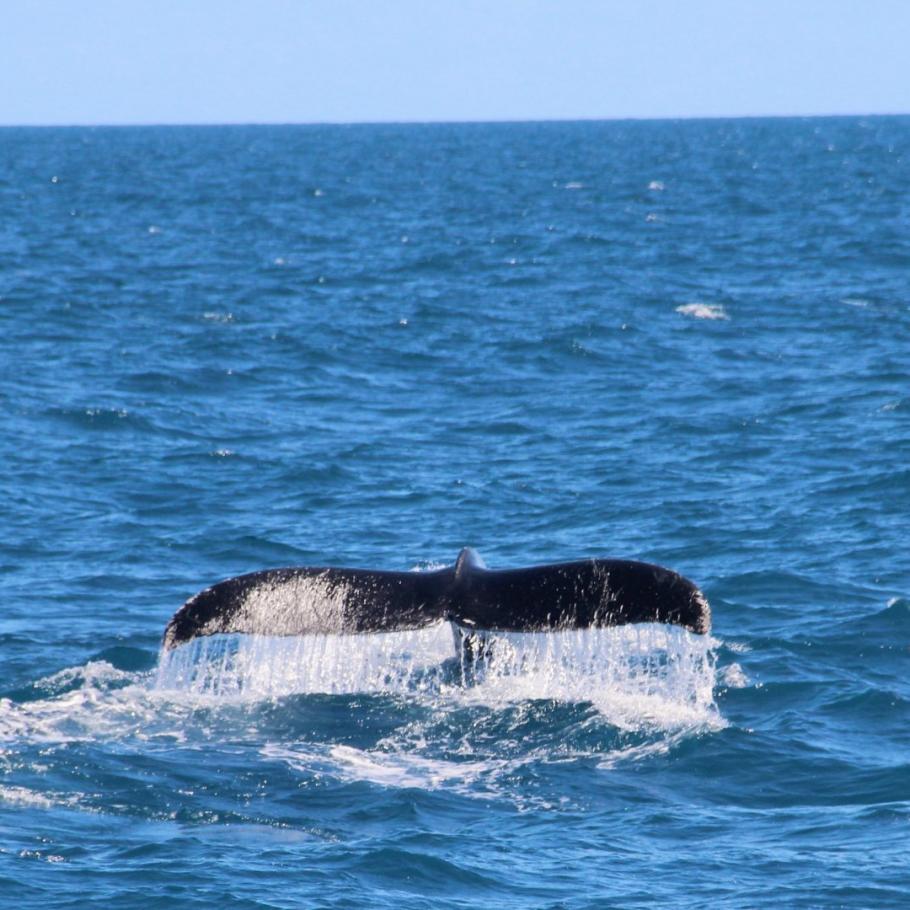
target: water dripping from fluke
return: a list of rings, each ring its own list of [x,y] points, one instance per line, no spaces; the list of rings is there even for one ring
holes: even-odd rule
[[[423,699],[498,704],[537,699],[592,703],[612,715],[627,717],[705,716],[714,712],[713,692],[715,681],[714,640],[674,627],[656,624],[533,633],[501,632],[483,634],[442,622],[426,629],[384,633],[298,636],[224,635],[200,638],[178,648],[162,651],[155,683],[156,690],[176,695],[255,700],[302,694],[380,694]]]

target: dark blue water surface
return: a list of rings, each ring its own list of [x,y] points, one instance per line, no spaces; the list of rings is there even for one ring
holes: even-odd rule
[[[2,130],[0,138],[0,905],[6,907],[455,908],[756,907],[908,907],[910,886],[910,118],[656,123]],[[271,565],[334,564],[409,569],[449,563],[463,544],[475,545],[493,568],[604,554],[662,562],[700,583],[714,608],[714,641],[677,640],[696,668],[669,679],[659,659],[645,683],[622,660],[639,639],[576,642],[592,675],[566,673],[552,647],[535,673],[504,675],[481,686],[364,681],[369,645],[344,641],[302,681],[284,649],[264,643],[246,672],[280,682],[222,694],[162,684],[158,649],[165,622],[189,595],[218,579]]]

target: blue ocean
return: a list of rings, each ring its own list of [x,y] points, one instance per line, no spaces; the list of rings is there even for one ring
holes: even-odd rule
[[[910,900],[910,117],[500,124],[2,129],[0,143],[0,906],[12,908],[547,908],[907,908]],[[469,682],[445,671],[454,644],[444,628],[338,637],[236,636],[235,649],[160,649],[166,622],[191,595],[222,579],[269,567],[334,565],[421,572],[450,564],[462,546],[474,546],[492,569],[602,556],[657,562],[697,582],[712,605],[710,636],[653,624],[569,632],[503,633],[502,661]]]

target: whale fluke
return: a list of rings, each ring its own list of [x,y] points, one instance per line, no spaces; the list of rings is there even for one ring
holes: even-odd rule
[[[453,566],[426,572],[404,572],[328,567],[271,569],[229,578],[193,596],[176,612],[165,629],[163,644],[167,650],[201,636],[235,633],[287,636],[338,633],[363,633],[418,629],[446,619],[468,629],[525,632],[649,623],[674,624],[699,634],[710,631],[710,610],[707,600],[694,584],[673,571],[649,563],[612,559],[592,559],[515,569],[489,570],[471,548],[464,548]]]

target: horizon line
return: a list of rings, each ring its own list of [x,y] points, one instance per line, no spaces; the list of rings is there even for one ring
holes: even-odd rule
[[[910,111],[873,111],[871,112],[739,114],[640,116],[570,117],[450,119],[426,119],[302,120],[239,120],[185,121],[77,122],[0,123],[0,129],[155,128],[200,128],[278,126],[420,126],[493,125],[652,122],[674,122],[739,120],[793,120],[910,117]]]

